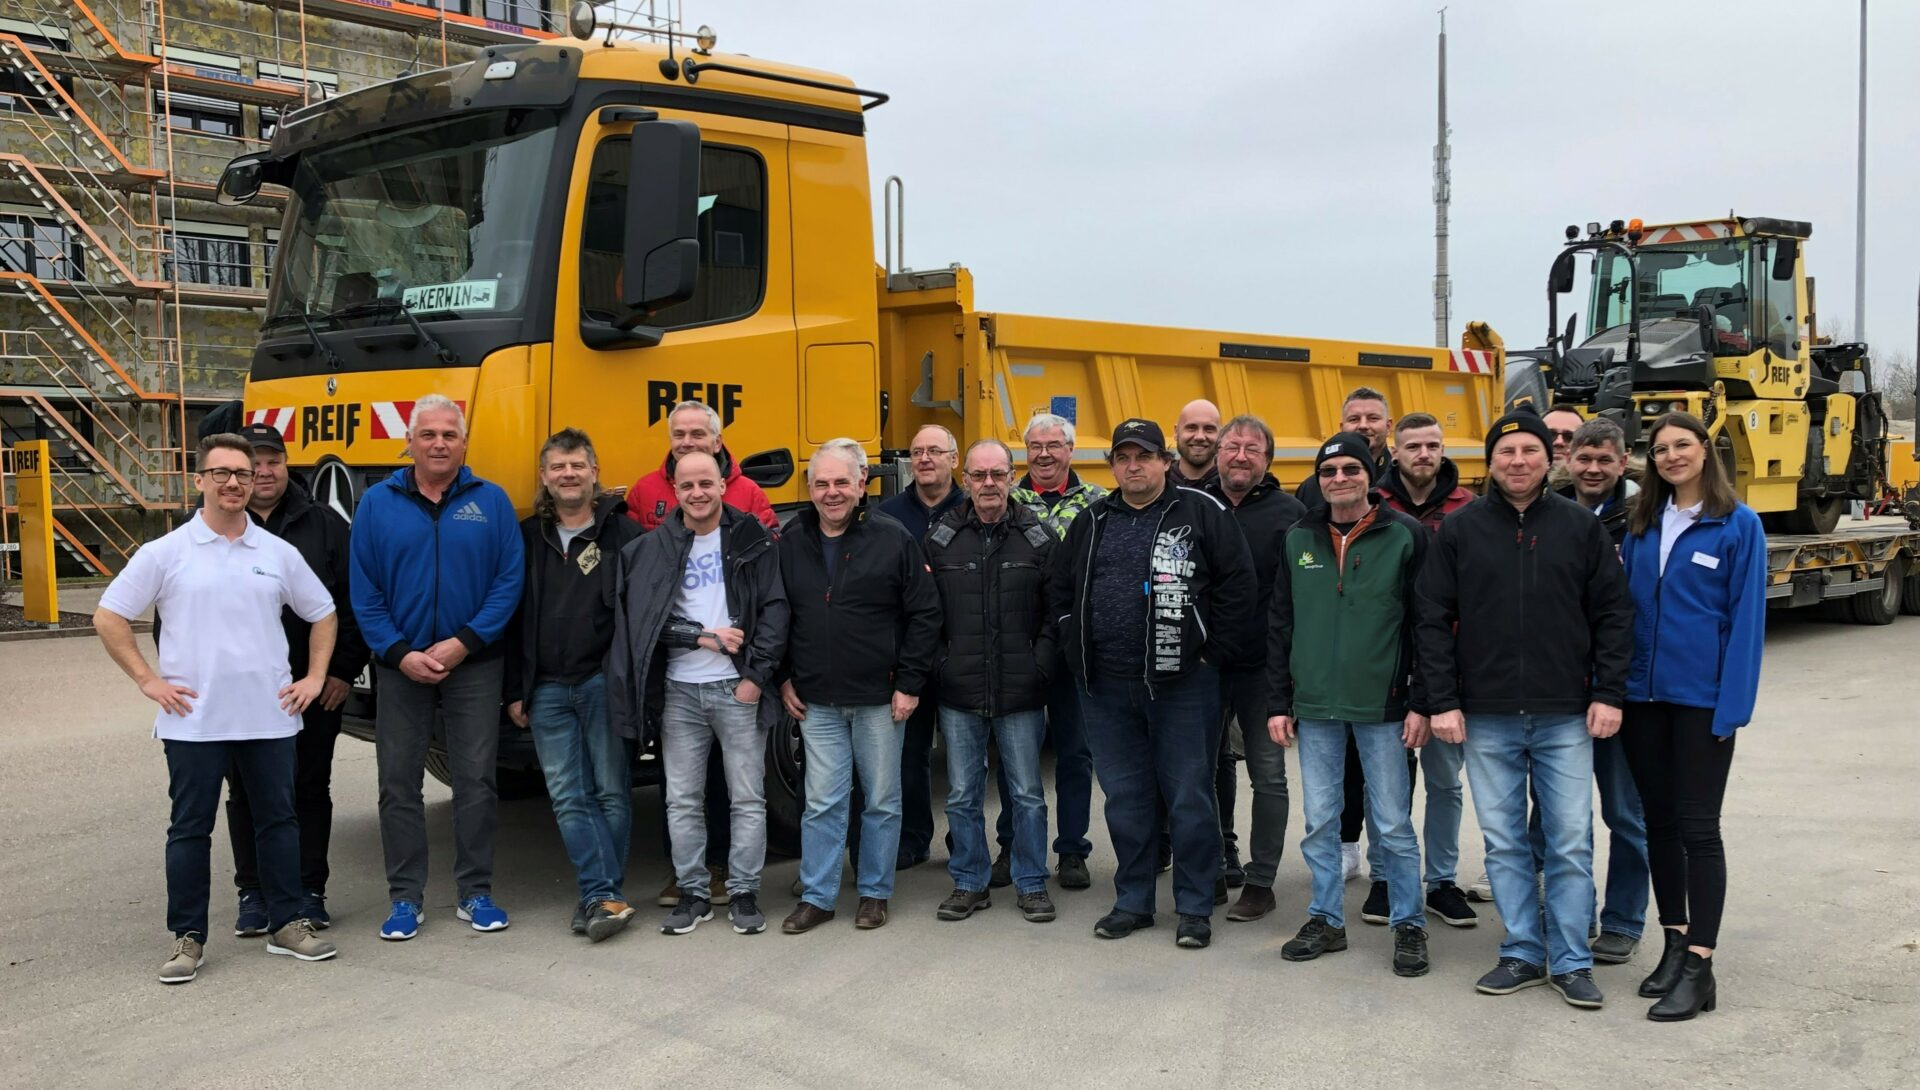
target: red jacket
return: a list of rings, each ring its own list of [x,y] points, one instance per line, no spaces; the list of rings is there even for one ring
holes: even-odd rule
[[[1443,517],[1475,500],[1475,494],[1458,484],[1458,471],[1450,459],[1443,458],[1432,489],[1424,503],[1414,504],[1408,495],[1397,466],[1390,466],[1375,489],[1375,493],[1389,506],[1415,518],[1430,532],[1437,533]]]
[[[660,469],[643,476],[632,485],[625,497],[628,515],[649,532],[657,527],[678,503],[672,480],[675,459],[670,451]],[[770,530],[779,531],[779,520],[759,484],[743,476],[723,446],[717,458],[727,481],[722,500],[727,506],[754,516]]]

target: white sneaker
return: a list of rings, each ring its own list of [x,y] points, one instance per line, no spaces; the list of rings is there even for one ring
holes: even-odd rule
[[[1467,889],[1467,900],[1478,903],[1491,903],[1493,899],[1492,889],[1484,869],[1478,880]]]
[[[1342,862],[1342,882],[1351,882],[1360,877],[1363,871],[1364,861],[1359,842],[1343,842],[1341,846]]]

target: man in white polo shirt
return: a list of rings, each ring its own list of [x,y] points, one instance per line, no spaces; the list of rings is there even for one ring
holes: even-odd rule
[[[248,520],[253,475],[252,446],[238,434],[215,434],[200,442],[196,480],[205,504],[185,525],[141,548],[104,593],[93,622],[109,655],[159,708],[153,730],[165,745],[172,809],[166,849],[168,923],[175,940],[159,979],[170,984],[192,981],[203,963],[208,913],[211,833],[228,770],[239,776],[252,803],[261,884],[269,912],[268,952],[314,962],[335,956],[335,945],[318,937],[310,920],[300,918],[299,836],[293,801],[296,742],[303,712],[321,693],[337,632],[334,601],[294,547]],[[292,680],[281,613],[284,606],[311,624],[307,674]],[[136,645],[130,622],[151,607],[168,621],[159,640],[159,670],[151,668]]]

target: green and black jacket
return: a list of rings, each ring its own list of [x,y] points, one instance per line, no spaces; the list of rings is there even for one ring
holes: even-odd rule
[[[1378,502],[1340,551],[1326,505],[1314,507],[1282,537],[1270,612],[1268,661],[1269,714],[1365,723],[1402,720],[1410,710],[1426,712],[1424,690],[1413,662],[1414,584],[1425,557],[1428,533],[1417,520]]]

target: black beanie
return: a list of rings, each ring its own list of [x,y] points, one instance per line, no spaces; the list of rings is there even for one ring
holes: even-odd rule
[[[1321,465],[1329,458],[1343,456],[1355,458],[1366,468],[1369,486],[1375,482],[1378,470],[1369,442],[1365,437],[1349,430],[1335,435],[1321,444],[1316,456],[1315,467],[1316,476]]]
[[[1529,405],[1523,405],[1508,413],[1494,422],[1485,437],[1485,454],[1487,461],[1491,463],[1494,447],[1501,437],[1518,432],[1523,432],[1539,438],[1545,448],[1550,465],[1553,458],[1553,436],[1540,415]]]

